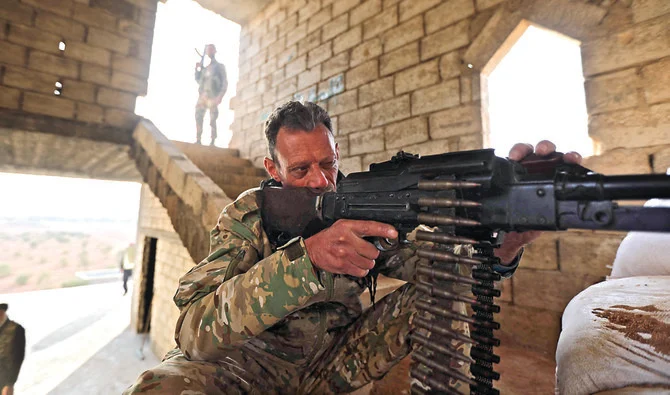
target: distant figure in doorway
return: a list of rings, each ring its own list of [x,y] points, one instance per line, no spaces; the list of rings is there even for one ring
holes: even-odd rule
[[[131,242],[126,249],[120,262],[120,269],[123,273],[123,287],[124,291],[123,295],[126,295],[128,290],[127,283],[128,279],[131,277],[134,266],[135,258],[135,244]]]
[[[2,395],[13,395],[14,391],[14,385],[17,380],[19,372],[25,356],[25,330],[21,325],[9,319],[6,313],[9,304],[4,303],[0,303],[0,389]]]
[[[216,123],[218,116],[218,106],[221,102],[228,85],[225,66],[215,59],[216,47],[212,44],[208,44],[200,62],[196,63],[195,72],[195,78],[199,85],[199,97],[197,102],[195,111],[197,138],[196,143],[201,145],[204,117],[208,109],[210,113],[211,141],[210,145],[214,146],[217,135],[217,128]],[[205,55],[209,57],[211,62],[204,68],[204,61]]]

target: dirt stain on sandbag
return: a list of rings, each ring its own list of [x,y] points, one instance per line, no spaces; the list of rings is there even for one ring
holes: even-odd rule
[[[620,305],[615,305],[605,309],[598,308],[592,310],[592,313],[598,317],[605,319],[610,322],[606,327],[610,329],[615,330],[623,334],[628,338],[634,341],[651,346],[657,352],[666,355],[670,355],[670,324],[662,322],[656,318],[644,313],[635,312],[640,311],[648,313],[662,311],[652,305],[639,307]]]

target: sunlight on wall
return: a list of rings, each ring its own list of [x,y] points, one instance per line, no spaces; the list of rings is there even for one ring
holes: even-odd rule
[[[4,192],[0,195],[0,218],[61,218],[78,220],[95,219],[106,219],[116,221],[131,221],[136,224],[139,210],[140,192],[141,183],[97,180],[20,174],[0,173],[0,183]]]
[[[506,157],[513,144],[519,142],[526,142],[534,144],[544,139],[552,140],[561,152],[574,151],[580,152],[584,156],[593,155],[593,142],[588,136],[588,117],[586,107],[583,75],[579,43],[556,33],[530,26],[488,77],[490,136],[491,147],[495,148],[498,156]]]
[[[213,43],[217,48],[217,60],[225,65],[228,78],[228,88],[219,109],[217,146],[227,147],[232,134],[229,128],[233,120],[233,112],[229,108],[229,99],[235,95],[238,76],[238,66],[240,26],[202,7],[194,1],[186,0],[170,0],[165,3],[159,2],[154,33],[151,64],[147,97],[137,97],[136,113],[151,120],[169,139],[194,143],[196,137],[194,111],[198,95],[198,86],[194,78],[194,66],[200,59],[195,50],[202,52],[206,44]],[[209,120],[207,115],[204,122],[203,143],[209,144],[210,139]]]

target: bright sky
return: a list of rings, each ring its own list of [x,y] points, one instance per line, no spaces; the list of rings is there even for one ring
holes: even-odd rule
[[[141,183],[107,181],[73,178],[4,173],[0,173],[0,183],[3,191],[0,195],[0,218],[51,217],[78,219],[115,219],[121,221],[137,221]]]
[[[585,157],[593,154],[593,142],[588,136],[587,115],[580,47],[576,41],[564,38],[555,33],[530,26],[489,76],[489,112],[491,132],[491,146],[495,148],[498,156],[506,157],[513,144],[519,142],[535,144],[544,139],[552,140],[561,152],[574,151],[580,152]]]
[[[217,49],[216,59],[225,65],[229,83],[227,91],[219,108],[217,147],[227,147],[232,135],[229,128],[233,120],[233,113],[229,108],[229,99],[235,95],[238,76],[238,64],[240,25],[226,19],[217,14],[203,8],[196,2],[189,0],[170,0],[165,3],[159,2],[158,6],[152,52],[152,58],[147,97],[138,97],[135,112],[151,120],[165,136],[173,140],[195,142],[196,134],[195,127],[194,110],[198,95],[198,86],[194,78],[194,66],[200,59],[195,49],[202,53],[206,44],[211,43],[215,44]],[[210,144],[209,120],[207,115],[204,122],[203,144]]]

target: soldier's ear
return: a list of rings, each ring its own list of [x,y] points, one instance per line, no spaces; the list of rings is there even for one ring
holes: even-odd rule
[[[277,182],[281,182],[280,176],[279,175],[279,171],[278,167],[275,162],[271,159],[265,156],[264,161],[264,166],[269,175]]]

